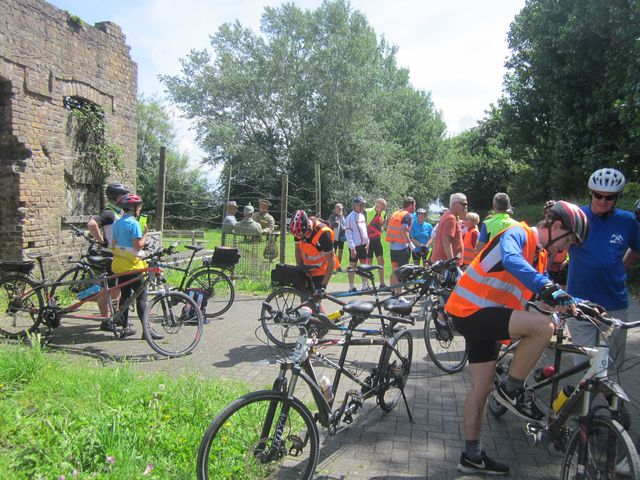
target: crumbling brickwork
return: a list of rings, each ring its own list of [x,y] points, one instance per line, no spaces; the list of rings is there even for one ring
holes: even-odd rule
[[[102,22],[90,27],[68,13],[40,0],[1,0],[0,5],[0,259],[17,260],[25,258],[28,253],[49,252],[59,261],[81,245],[67,234],[64,222],[85,224],[89,214],[96,214],[103,202],[101,181],[95,173],[96,169],[80,155],[74,142],[73,127],[69,112],[64,105],[64,97],[74,97],[91,102],[103,110],[108,126],[108,141],[123,148],[124,173],[114,172],[109,180],[121,180],[132,187],[135,183],[137,66],[132,60],[121,29],[111,22]]]

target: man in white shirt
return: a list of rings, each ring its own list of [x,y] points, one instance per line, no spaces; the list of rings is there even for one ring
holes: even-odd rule
[[[365,202],[362,196],[357,196],[352,203],[352,210],[345,219],[347,243],[350,253],[350,265],[351,269],[355,269],[358,262],[365,264],[367,263],[367,250],[369,242],[367,231],[366,218],[364,214],[364,208]],[[355,274],[349,271],[348,275],[350,288],[350,292],[356,292],[357,290],[354,285],[354,280]],[[368,287],[366,279],[363,278],[362,289],[367,291]]]

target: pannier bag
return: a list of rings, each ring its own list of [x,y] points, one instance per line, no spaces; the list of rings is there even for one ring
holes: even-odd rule
[[[185,292],[188,296],[194,300],[200,309],[202,313],[205,325],[209,323],[209,322],[206,316],[206,309],[208,300],[208,296],[204,290],[200,288],[188,288]],[[184,305],[182,314],[187,315],[189,319],[188,323],[192,323],[197,324],[197,316],[192,313],[189,305]]]
[[[0,261],[0,272],[15,273],[20,273],[26,275],[30,273],[34,266],[34,261]]]
[[[289,286],[300,289],[306,289],[308,284],[307,281],[307,277],[304,272],[297,269],[296,266],[283,264],[276,264],[275,268],[271,272],[271,281],[273,286]]]
[[[240,261],[241,256],[237,248],[225,247],[215,247],[214,252],[211,258],[208,263],[212,265],[230,268],[236,265]]]

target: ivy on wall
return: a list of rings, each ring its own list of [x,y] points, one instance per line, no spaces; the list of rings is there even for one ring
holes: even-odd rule
[[[124,168],[124,164],[122,160],[123,150],[120,146],[107,141],[108,126],[105,118],[105,114],[101,107],[90,101],[80,97],[64,96],[64,107],[68,110],[73,122],[73,131],[75,147],[80,155],[89,163],[95,166],[97,177],[100,183],[104,182],[114,170],[122,172]]]

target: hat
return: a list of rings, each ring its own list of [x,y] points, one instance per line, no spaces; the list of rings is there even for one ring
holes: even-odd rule
[[[272,205],[270,201],[266,199],[260,199],[259,202],[259,204],[267,204],[265,205],[270,206]]]
[[[509,195],[505,193],[499,192],[494,195],[493,200],[493,205],[497,210],[504,211],[508,211],[511,207]]]
[[[249,204],[250,205],[245,206],[243,210],[243,214],[250,214],[254,213],[254,207]]]
[[[238,207],[237,203],[234,201],[228,201],[226,204],[227,207],[235,207],[237,209]]]
[[[353,198],[352,204],[364,204],[366,203],[363,197],[361,196],[357,196]]]
[[[427,213],[426,209],[422,208],[420,208],[416,210],[417,214],[425,214]]]

